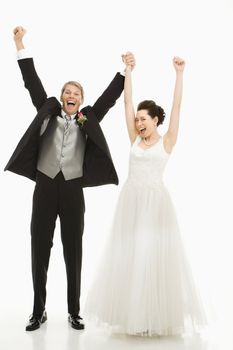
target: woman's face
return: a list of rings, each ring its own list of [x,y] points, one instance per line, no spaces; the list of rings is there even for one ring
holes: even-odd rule
[[[153,118],[149,115],[147,110],[140,110],[138,111],[137,111],[135,119],[135,125],[139,135],[143,138],[149,137],[155,130],[156,125],[157,127],[158,117]]]

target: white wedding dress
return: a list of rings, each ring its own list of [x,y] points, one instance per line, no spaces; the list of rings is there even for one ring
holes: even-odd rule
[[[165,166],[170,156],[164,149],[162,136],[156,144],[145,150],[139,146],[141,139],[139,135],[131,148],[128,178],[121,191],[116,208],[113,224],[96,278],[88,294],[83,315],[90,319],[94,319],[99,323],[109,325],[113,331],[129,334],[146,335],[175,335],[182,334],[185,330],[186,325],[191,324],[193,329],[206,324],[206,319],[202,304],[194,283],[191,271],[185,255],[174,208],[171,199],[162,179]]]

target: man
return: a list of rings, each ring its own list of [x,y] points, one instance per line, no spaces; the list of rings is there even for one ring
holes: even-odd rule
[[[46,93],[34,67],[33,59],[27,57],[23,42],[23,38],[26,32],[23,27],[15,27],[14,32],[14,38],[18,54],[18,60],[25,86],[29,91],[32,101],[38,112],[35,118],[20,141],[4,170],[8,170],[27,177],[36,182],[33,198],[31,229],[32,272],[34,292],[34,301],[33,312],[26,327],[26,331],[32,331],[39,328],[47,319],[47,314],[45,310],[47,273],[57,215],[60,219],[62,244],[67,275],[68,320],[74,329],[84,329],[84,325],[79,314],[79,308],[82,254],[82,237],[84,226],[84,213],[85,209],[83,193],[83,187],[110,184],[118,184],[118,179],[105,138],[101,129],[99,123],[121,95],[124,84],[124,75],[118,72],[108,87],[92,106],[86,106],[79,113],[79,109],[83,101],[83,90],[81,85],[73,80],[63,86],[60,99],[62,106],[55,97],[48,98]],[[125,64],[135,65],[133,54],[127,53],[125,57]]]

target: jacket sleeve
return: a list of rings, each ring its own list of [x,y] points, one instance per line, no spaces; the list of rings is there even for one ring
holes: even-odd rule
[[[29,91],[32,102],[35,107],[36,107],[37,111],[40,109],[45,102],[47,98],[47,95],[42,84],[40,79],[37,74],[34,64],[33,59],[31,58],[24,58],[26,59],[22,59],[18,60],[18,62],[22,75],[24,82],[25,88]]]
[[[98,120],[101,121],[110,108],[114,106],[116,102],[116,101],[120,96],[123,90],[124,86],[124,76],[119,73],[117,73],[114,78],[106,89],[93,105],[93,108]]]

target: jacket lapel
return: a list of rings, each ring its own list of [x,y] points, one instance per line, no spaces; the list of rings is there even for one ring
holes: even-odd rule
[[[111,159],[110,153],[108,147],[108,146],[101,128],[93,110],[91,106],[86,106],[88,107],[84,107],[81,111],[87,118],[82,128],[82,129],[88,136],[91,140],[93,142]]]

